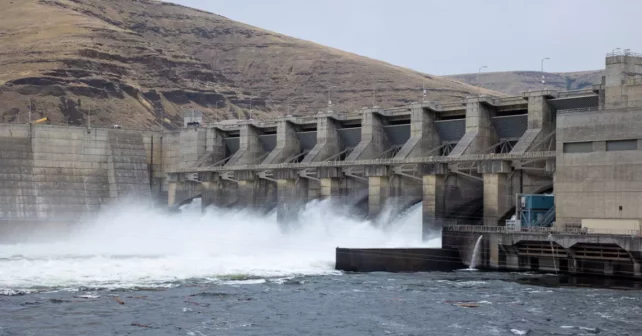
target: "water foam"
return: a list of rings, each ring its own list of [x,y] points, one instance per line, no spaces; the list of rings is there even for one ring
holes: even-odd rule
[[[125,288],[145,286],[161,286],[184,281],[228,281],[232,279],[334,274],[334,248],[339,247],[440,247],[439,239],[427,242],[421,242],[421,205],[415,207],[400,217],[374,223],[352,217],[348,210],[326,200],[307,204],[294,230],[285,234],[280,229],[274,213],[266,215],[249,211],[211,208],[201,214],[200,201],[183,207],[181,214],[168,215],[160,211],[133,205],[114,206],[106,210],[94,220],[86,223],[67,239],[46,243],[30,243],[15,245],[0,245],[0,289],[67,288],[91,287],[106,288]]]

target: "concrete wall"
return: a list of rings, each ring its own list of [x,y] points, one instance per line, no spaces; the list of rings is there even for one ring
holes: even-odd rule
[[[635,111],[619,111],[574,113],[557,116],[557,152],[555,186],[557,217],[557,226],[572,225],[579,226],[582,218],[609,219],[635,219],[642,218],[642,209],[640,202],[642,195],[642,109]],[[607,151],[607,141],[632,139],[638,141],[638,150]],[[592,145],[590,152],[582,153],[564,153],[564,144],[589,141]]]
[[[93,129],[39,125],[6,125],[0,125],[0,220],[42,220],[68,222],[96,213],[105,204],[129,196],[150,200],[153,184],[156,188],[155,196],[163,191],[164,169],[175,169],[170,153],[172,145],[168,143],[161,149],[160,133],[103,129]],[[165,142],[170,139],[172,135],[165,135]],[[150,173],[156,178],[151,180]]]

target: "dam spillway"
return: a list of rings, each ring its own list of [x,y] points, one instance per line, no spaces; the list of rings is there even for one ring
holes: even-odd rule
[[[639,234],[622,229],[640,221],[638,194],[642,193],[636,172],[640,164],[640,125],[642,85],[629,73],[616,70],[622,67],[642,68],[642,57],[632,53],[606,55],[607,74],[602,83],[582,91],[533,91],[511,97],[474,96],[451,102],[421,102],[395,108],[367,108],[351,113],[325,111],[309,116],[289,116],[273,120],[236,120],[206,125],[191,121],[178,131],[157,131],[8,124],[0,125],[0,183],[3,191],[0,214],[4,230],[47,222],[62,225],[95,213],[109,203],[133,195],[143,195],[172,206],[200,196],[204,207],[245,207],[265,211],[275,208],[280,223],[295,222],[301,209],[312,200],[331,198],[361,204],[372,219],[387,205],[404,208],[421,201],[423,237],[444,234],[444,244],[470,251],[470,237],[485,236],[481,253],[483,267],[522,269],[599,263],[607,272],[640,275],[640,246],[620,240],[584,249],[581,255],[575,254],[574,245],[587,243],[573,235],[583,231],[585,222],[606,224],[593,233],[613,236]],[[555,216],[553,225],[531,235],[518,236],[525,243],[502,241],[507,235],[505,221],[515,212],[517,194],[534,194],[555,192]],[[552,235],[560,247],[536,248],[541,240]],[[607,252],[607,261],[595,259]],[[618,248],[628,253],[624,258]],[[469,259],[464,250],[461,258]]]

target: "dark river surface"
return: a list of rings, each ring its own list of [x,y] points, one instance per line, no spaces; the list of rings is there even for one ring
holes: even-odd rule
[[[0,298],[0,335],[197,335],[499,335],[642,335],[642,291],[634,288],[601,288],[560,285],[557,277],[546,275],[461,271],[450,273],[392,274],[388,273],[356,274],[335,274],[311,276],[205,282],[184,282],[168,288],[92,290],[88,289],[34,292],[26,294],[8,290]]]

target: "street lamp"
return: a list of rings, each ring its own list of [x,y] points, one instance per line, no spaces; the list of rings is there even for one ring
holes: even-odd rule
[[[330,95],[331,93],[332,88],[334,88],[339,87],[335,85],[333,86],[329,86],[328,89],[328,111],[331,111],[331,108],[332,104]]]
[[[377,106],[376,105],[376,84],[382,82],[382,80],[377,80],[373,85],[373,107]]]
[[[480,84],[480,74],[483,68],[484,69],[488,67],[486,66],[481,66],[478,71],[477,78],[477,85],[479,89],[478,96],[481,96],[481,90],[482,88]]]
[[[541,71],[542,75],[541,76],[542,90],[544,90],[545,81],[544,66],[544,61],[546,60],[550,60],[550,58],[548,57],[546,57],[541,60]]]
[[[250,99],[250,107],[249,120],[252,120],[252,115],[253,109],[252,102],[254,98],[258,98],[259,97],[251,96]]]

